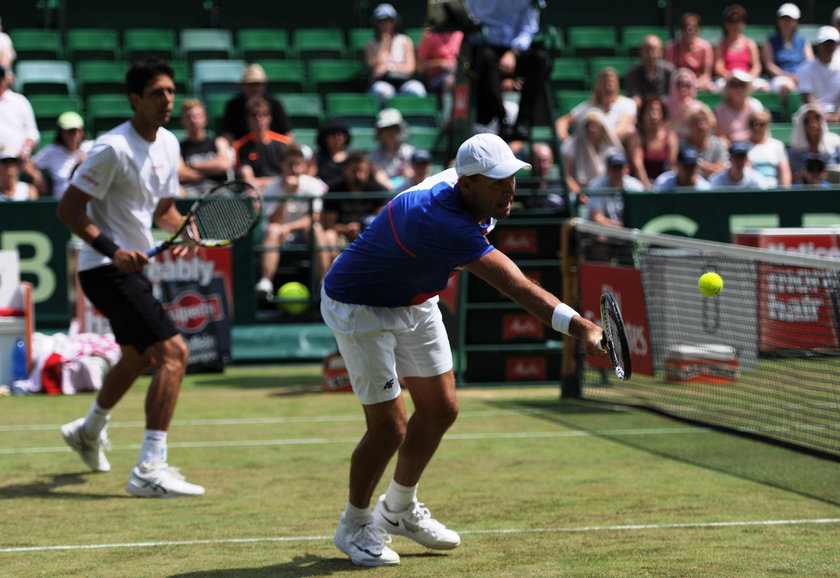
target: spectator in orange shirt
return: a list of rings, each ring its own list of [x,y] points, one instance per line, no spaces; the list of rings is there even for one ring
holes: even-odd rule
[[[246,103],[247,120],[251,131],[243,137],[235,142],[233,146],[236,156],[236,170],[240,177],[261,190],[280,175],[280,161],[284,148],[294,141],[291,137],[271,131],[270,127],[272,119],[269,102],[261,97],[254,97]]]

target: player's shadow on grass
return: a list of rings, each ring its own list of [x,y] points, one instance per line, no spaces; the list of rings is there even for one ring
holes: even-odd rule
[[[291,578],[300,578],[320,576],[330,576],[338,572],[358,571],[370,572],[374,569],[354,565],[347,557],[342,556],[327,558],[309,554],[294,558],[290,562],[257,568],[240,568],[220,570],[205,570],[181,574],[171,575],[170,578],[202,578],[206,577],[219,578],[233,578],[243,576],[258,578],[264,576]],[[401,554],[401,560],[405,561],[414,558],[428,558],[443,557],[447,554],[432,552],[422,552],[411,554]]]
[[[713,428],[641,410],[630,411],[624,406],[580,400],[507,400],[487,402],[494,407],[520,411],[573,430],[585,431],[592,435],[658,456],[691,464],[781,489],[840,506],[840,485],[836,481],[840,475],[840,465],[835,461],[821,458],[731,432],[721,432],[712,438]],[[663,420],[697,429],[697,435],[642,435],[645,431],[652,433],[662,426]],[[598,414],[611,413],[616,417],[606,419]],[[640,425],[639,416],[651,418]]]
[[[238,375],[234,377],[221,375],[210,375],[197,377],[194,382],[196,386],[201,387],[233,388],[246,390],[251,389],[279,389],[273,396],[286,396],[307,395],[317,393],[322,393],[319,376],[316,384],[311,375],[291,376],[284,376],[280,377],[272,376],[270,371],[266,371],[265,375]]]
[[[29,483],[0,486],[0,500],[27,498],[51,498],[89,500],[111,499],[121,497],[114,494],[96,494],[65,491],[69,487],[82,485],[87,483],[87,475],[96,475],[89,472],[83,473],[55,474]]]

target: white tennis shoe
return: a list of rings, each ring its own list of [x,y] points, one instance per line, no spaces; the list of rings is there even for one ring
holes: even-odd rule
[[[430,511],[423,504],[415,500],[404,510],[400,512],[392,512],[386,507],[384,493],[378,500],[373,513],[373,523],[387,531],[386,532],[407,537],[428,548],[442,550],[453,549],[460,545],[461,540],[459,535],[431,517]]]
[[[137,497],[155,497],[166,498],[200,496],[205,493],[205,488],[201,486],[187,482],[178,469],[170,466],[166,462],[150,463],[145,462],[134,467],[124,490]]]
[[[107,434],[107,420],[105,426],[95,438],[88,437],[84,430],[85,418],[80,418],[64,425],[60,428],[63,439],[72,449],[78,453],[83,461],[92,471],[107,472],[112,468],[104,452],[112,448]]]
[[[391,537],[383,530],[371,522],[361,525],[345,520],[344,512],[342,512],[333,540],[334,544],[340,551],[349,556],[352,562],[357,565],[372,567],[395,564],[399,564],[400,560],[399,555],[387,546],[391,541]]]

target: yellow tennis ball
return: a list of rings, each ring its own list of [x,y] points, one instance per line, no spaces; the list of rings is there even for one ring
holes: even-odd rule
[[[308,309],[309,305],[308,301],[310,296],[309,289],[301,283],[297,282],[288,282],[279,287],[276,293],[278,307],[293,315],[301,314]]]
[[[720,293],[724,284],[722,277],[718,274],[714,272],[707,272],[700,277],[698,281],[698,289],[704,296],[713,297]]]

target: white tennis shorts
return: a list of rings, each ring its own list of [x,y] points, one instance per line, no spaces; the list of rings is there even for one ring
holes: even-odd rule
[[[346,304],[332,299],[321,289],[321,311],[325,322],[332,330],[345,363],[353,390],[363,406],[394,400],[402,393],[397,377],[433,377],[451,370],[453,366],[451,349],[436,297],[418,305],[393,308]]]

